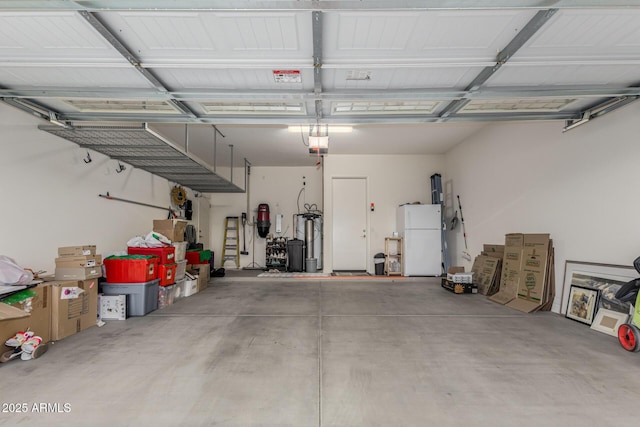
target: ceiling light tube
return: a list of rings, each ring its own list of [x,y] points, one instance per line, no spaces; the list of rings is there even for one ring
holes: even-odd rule
[[[353,126],[335,126],[329,125],[327,130],[331,133],[349,133],[353,131]],[[293,125],[288,127],[288,131],[292,133],[301,133],[308,134],[310,130],[310,126],[306,125]],[[316,126],[311,126],[314,127]]]

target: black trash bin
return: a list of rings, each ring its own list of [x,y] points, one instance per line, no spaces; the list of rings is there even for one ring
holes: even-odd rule
[[[384,253],[378,253],[374,255],[374,259],[375,273],[377,275],[384,275],[384,267],[385,257]]]
[[[291,239],[287,241],[288,265],[288,270],[291,272],[302,272],[304,267],[303,258],[303,249],[304,241],[299,239]]]

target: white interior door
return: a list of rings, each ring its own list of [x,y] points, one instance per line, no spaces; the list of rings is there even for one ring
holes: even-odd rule
[[[367,271],[367,211],[366,178],[332,178],[332,218],[333,222],[332,235],[333,270]]]
[[[198,243],[202,243],[205,249],[211,249],[210,242],[210,199],[203,197],[199,197],[197,209],[198,209],[197,222],[197,231],[198,235],[197,239]]]

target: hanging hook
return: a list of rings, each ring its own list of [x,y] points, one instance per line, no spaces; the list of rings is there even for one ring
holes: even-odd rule
[[[87,156],[83,160],[85,164],[91,163],[92,161],[89,151],[87,151]]]
[[[124,171],[125,169],[126,171],[126,167],[118,161],[118,168],[116,169],[116,173],[120,173]]]

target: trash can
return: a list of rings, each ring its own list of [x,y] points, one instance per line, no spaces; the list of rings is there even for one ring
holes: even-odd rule
[[[317,272],[317,258],[306,258],[305,261],[306,272],[313,273]]]
[[[293,272],[303,272],[303,247],[304,241],[297,239],[291,239],[287,241],[288,265],[288,271]]]
[[[378,253],[374,255],[374,259],[375,273],[377,275],[384,275],[384,267],[385,257],[384,253]]]

